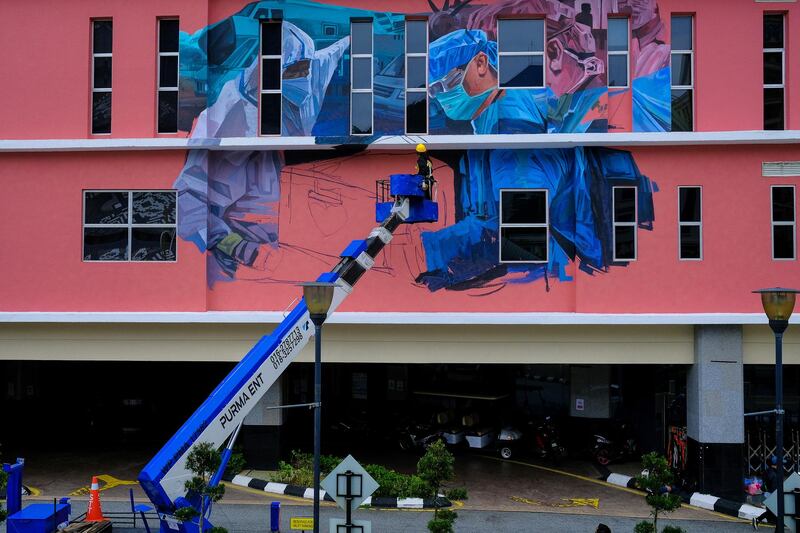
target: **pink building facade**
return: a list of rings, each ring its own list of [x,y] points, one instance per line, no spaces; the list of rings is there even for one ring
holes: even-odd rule
[[[8,198],[0,227],[5,260],[0,288],[0,360],[11,384],[5,402],[25,408],[54,371],[79,372],[69,364],[127,365],[145,374],[162,362],[235,361],[300,293],[296,285],[329,270],[350,241],[365,237],[375,224],[376,180],[415,169],[414,145],[426,143],[437,181],[439,222],[404,227],[329,323],[336,378],[386,389],[384,380],[408,384],[391,398],[413,396],[416,375],[428,364],[467,374],[473,391],[482,386],[464,365],[503,367],[494,388],[508,388],[519,410],[536,411],[519,393],[542,370],[563,377],[559,409],[565,417],[601,420],[641,414],[631,405],[644,401],[648,415],[666,412],[665,401],[686,405],[678,421],[662,420],[652,447],[666,449],[669,427],[683,428],[693,446],[717,458],[695,467],[719,491],[735,485],[746,432],[743,413],[768,404],[771,383],[762,379],[772,360],[771,338],[754,288],[800,285],[797,251],[797,187],[800,180],[800,41],[796,35],[800,6],[784,2],[543,0],[467,3],[433,9],[427,1],[406,1],[403,12],[380,12],[374,2],[282,0],[249,3],[241,0],[59,3],[39,0],[0,6],[7,28],[0,37],[4,50],[15,50],[30,38],[28,21],[50,11],[37,46],[5,56],[4,106],[0,107],[0,176]],[[790,326],[786,339],[787,396],[790,424],[800,422],[800,346]],[[282,440],[280,428],[291,422],[265,411],[252,422],[251,435]],[[300,371],[276,385],[272,401],[296,399],[307,376]],[[629,385],[627,397],[615,398],[619,383],[652,380],[649,396]],[[367,399],[354,389],[341,392],[341,402]],[[432,385],[444,390],[454,385],[446,378]]]

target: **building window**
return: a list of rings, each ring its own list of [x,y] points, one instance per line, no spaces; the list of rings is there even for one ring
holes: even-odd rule
[[[549,233],[548,191],[535,189],[515,189],[511,190],[501,190],[500,217],[500,263],[547,263],[549,257],[548,253]]]
[[[177,192],[172,190],[148,191],[93,190],[84,192],[83,221],[83,261],[176,261],[176,218]]]
[[[405,67],[406,79],[405,95],[406,117],[406,132],[410,134],[422,134],[427,133],[427,117],[428,113],[427,88],[427,74],[428,24],[427,20],[406,20],[406,63]]]
[[[91,134],[109,134],[111,130],[112,76],[112,54],[113,26],[111,20],[92,20],[92,101]]]
[[[795,186],[772,186],[771,193],[772,255],[773,259],[784,260],[792,260],[796,258],[795,246],[796,240],[795,190]]]
[[[159,19],[158,24],[158,102],[157,129],[158,133],[176,133],[178,118],[178,88],[179,66],[179,19]]]
[[[608,87],[617,88],[625,88],[629,86],[629,24],[627,18],[608,18]]]
[[[637,188],[628,186],[613,187],[613,225],[614,233],[613,237],[614,261],[629,261],[637,259]]]
[[[693,72],[694,68],[693,53],[693,16],[681,16],[671,17],[671,41],[672,45],[671,58],[671,80],[672,124],[671,131],[693,131]]]
[[[362,135],[373,134],[373,78],[372,74],[373,60],[373,28],[372,21],[352,21],[351,26],[351,135]]]
[[[783,130],[785,110],[784,97],[784,15],[780,14],[765,14],[763,20],[763,60],[764,112],[764,130]]]
[[[544,67],[544,19],[500,19],[498,24],[499,86],[503,88],[541,88],[545,86]]]
[[[701,187],[692,186],[690,187],[679,187],[679,259],[684,260],[702,260],[702,194]]]
[[[282,25],[280,21],[266,21],[261,23],[261,40],[260,55],[261,59],[260,94],[260,135],[280,135],[282,110],[281,96],[282,82]],[[306,69],[305,74],[308,75],[309,63],[307,59],[296,63],[287,68],[285,75],[288,79],[300,76],[300,72],[295,73],[296,70]]]

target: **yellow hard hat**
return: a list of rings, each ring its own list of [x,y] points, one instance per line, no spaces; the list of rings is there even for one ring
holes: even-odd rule
[[[416,152],[421,153],[422,153],[426,152],[426,148],[424,144],[421,143],[416,146]]]

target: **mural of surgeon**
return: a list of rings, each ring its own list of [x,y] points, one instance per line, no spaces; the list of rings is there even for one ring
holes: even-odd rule
[[[209,250],[214,260],[209,266],[209,282],[233,277],[239,264],[267,269],[270,255],[278,250],[278,208],[280,197],[280,173],[284,163],[282,153],[275,151],[220,151],[190,150],[184,167],[173,186],[178,190],[179,221],[179,236],[196,244],[201,251]],[[327,88],[341,58],[350,44],[348,36],[317,52],[310,37],[292,23],[284,21],[282,27],[284,48],[283,61],[283,126],[286,135],[309,135],[321,108]],[[236,76],[223,84],[212,104],[200,114],[190,137],[200,139],[233,136],[256,136],[258,131],[258,57],[253,53],[253,61]]]

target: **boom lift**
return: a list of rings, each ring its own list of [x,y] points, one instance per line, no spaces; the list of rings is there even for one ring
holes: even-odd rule
[[[271,334],[261,338],[139,474],[138,480],[159,514],[161,532],[195,533],[198,529],[196,524],[179,522],[173,515],[178,508],[192,506],[200,511],[199,498],[186,492],[185,483],[193,475],[186,468],[187,454],[196,443],[209,442],[218,448],[227,442],[220,467],[211,481],[212,486],[220,482],[240,427],[245,417],[306,345],[314,333],[306,303],[302,299]],[[336,283],[330,315],[352,291],[355,284],[373,265],[378,253],[391,241],[394,231],[402,224],[438,221],[438,208],[434,193],[435,181],[428,165],[418,165],[418,174],[394,174],[387,180],[380,180],[376,189],[376,221],[381,224],[374,228],[366,239],[352,241],[341,254],[339,262],[332,270],[319,276],[318,281]],[[427,161],[425,146],[421,144],[416,147],[421,159]]]

